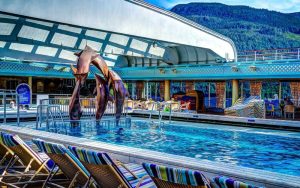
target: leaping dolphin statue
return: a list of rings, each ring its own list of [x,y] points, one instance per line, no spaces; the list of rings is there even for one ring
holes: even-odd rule
[[[72,64],[71,66],[73,73],[75,77],[77,76],[84,75],[88,75],[88,74],[90,70],[90,65],[93,58],[95,58],[97,54],[96,53],[93,49],[88,46],[86,46],[85,49],[79,52],[73,54],[76,55],[78,58],[77,63],[77,67],[75,68]],[[82,86],[85,82],[87,77],[81,79],[81,84]],[[93,57],[94,55],[95,57]]]
[[[108,67],[104,59],[94,50],[91,47],[87,46],[81,51],[73,54],[76,55],[78,58],[77,65],[77,69],[76,74],[86,74],[89,72],[90,68],[90,64],[92,64],[98,69],[99,69],[106,79],[108,78]],[[73,69],[74,69],[73,65],[72,68]]]
[[[109,91],[107,83],[100,75],[96,74],[95,73],[96,85],[96,89],[97,93],[96,98],[96,120],[100,120],[102,117],[106,109],[109,98]]]
[[[80,119],[82,115],[82,111],[80,101],[80,95],[81,81],[80,79],[76,79],[76,83],[72,96],[70,100],[69,107],[69,112],[70,120],[80,120]],[[72,123],[73,127],[74,126],[78,125],[76,123]]]
[[[109,85],[108,83],[109,87],[111,83],[114,93],[115,110],[116,122],[117,127],[119,124],[120,119],[121,115],[122,115],[125,98],[128,94],[127,89],[126,89],[122,80],[118,74],[112,70],[108,70],[109,78]]]
[[[79,57],[78,58],[77,64],[77,68],[71,65],[71,67],[74,73],[75,77],[76,77],[80,78],[80,82],[82,86],[85,82],[90,69],[90,64],[92,64],[100,70],[106,80],[108,84],[108,92],[110,88],[112,88],[114,92],[115,110],[116,119],[116,123],[118,126],[123,109],[125,98],[128,94],[128,93],[119,75],[113,71],[108,69],[108,67],[104,59],[94,50],[91,47],[87,46],[83,50],[74,54]],[[104,114],[99,113],[99,117],[103,115]],[[81,76],[83,76],[84,75],[83,79]],[[100,112],[102,111],[99,108]],[[97,81],[97,77],[96,75],[96,79]]]

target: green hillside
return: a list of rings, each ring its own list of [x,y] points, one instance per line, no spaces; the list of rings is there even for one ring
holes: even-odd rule
[[[274,11],[270,11],[265,9],[257,9],[246,6],[230,6],[218,3],[191,3],[187,4],[183,4],[177,5],[170,10],[176,13],[209,28],[231,38],[235,43],[239,51],[249,50],[266,49],[285,48],[300,47],[300,13],[286,14]]]

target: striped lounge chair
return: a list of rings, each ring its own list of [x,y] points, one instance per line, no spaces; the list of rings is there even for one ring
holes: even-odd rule
[[[251,185],[235,180],[231,178],[228,178],[223,176],[219,176],[214,178],[213,179],[213,184],[212,182],[214,188],[261,188],[263,187],[259,187]]]
[[[126,188],[152,188],[156,187],[154,183],[149,176],[145,171],[141,165],[133,164],[127,164],[125,165],[117,161],[112,160],[107,153],[103,153],[84,149],[71,146],[68,147],[71,151],[83,164],[90,173],[92,177],[97,183],[100,187],[111,188],[115,188],[119,187]]]
[[[89,183],[90,178],[90,174],[78,159],[64,146],[60,144],[53,143],[44,141],[40,139],[34,139],[33,142],[37,145],[39,149],[48,155],[54,162],[54,166],[58,166],[59,168],[70,181],[69,185],[66,187],[95,187],[93,183]],[[51,176],[51,175],[50,174],[45,183],[46,185]]]
[[[142,163],[144,168],[148,173],[151,177],[157,186],[159,188],[211,188],[209,180],[200,172],[198,171],[189,170],[185,169],[173,168],[146,163]]]
[[[0,131],[0,165],[2,170],[2,165],[3,165],[11,159],[13,155],[13,151],[12,151],[7,147],[5,145],[1,135],[2,134]]]
[[[48,158],[42,158],[42,154],[40,154],[31,149],[19,136],[11,134],[1,132],[0,134],[2,144],[11,152],[12,156],[7,166],[3,169],[2,174],[0,178],[0,183],[6,185],[7,183],[6,179],[10,179],[9,181],[10,185],[8,186],[15,186],[23,184],[31,184],[40,182],[41,183],[42,181],[41,178],[45,178],[49,175],[52,165],[53,167],[53,162]],[[22,171],[12,171],[16,173],[11,173],[11,166],[18,160],[20,160],[24,166]],[[11,181],[11,178],[18,178],[17,182]],[[20,179],[24,179],[24,181],[20,181]],[[41,181],[33,181],[35,180],[41,180]]]

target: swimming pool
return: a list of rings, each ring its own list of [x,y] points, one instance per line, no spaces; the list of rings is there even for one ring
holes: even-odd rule
[[[294,132],[254,128],[229,126],[213,124],[180,122],[172,121],[171,123],[167,122],[161,125],[152,123],[148,120],[142,119],[133,119],[130,121],[121,123],[122,127],[115,127],[111,120],[103,120],[100,126],[96,126],[95,122],[90,120],[82,121],[80,129],[73,129],[71,135],[90,139],[107,143],[151,150],[194,158],[201,160],[207,160],[247,167],[296,176],[300,176],[300,132]],[[66,133],[62,127],[67,127],[71,124],[65,121],[64,125],[57,124],[55,129],[61,128],[60,133]],[[27,127],[35,128],[35,124],[29,123]],[[70,133],[70,129],[66,132]]]
[[[113,144],[121,145],[152,150],[172,154],[213,161],[221,162],[258,169],[297,176],[300,176],[300,133],[259,129],[252,128],[236,127],[198,123],[174,122],[170,124],[166,123],[160,126],[141,120],[132,120],[130,125],[120,128],[104,126],[97,127],[97,129],[89,133],[81,135],[82,137]]]

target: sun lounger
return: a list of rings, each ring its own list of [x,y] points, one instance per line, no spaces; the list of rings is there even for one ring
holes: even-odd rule
[[[223,176],[219,176],[214,178],[213,179],[212,184],[213,186],[211,187],[216,188],[259,188],[259,187],[251,185],[235,180],[231,178],[228,178]]]
[[[82,163],[91,174],[92,178],[102,187],[109,188],[115,188],[119,187],[126,188],[151,188],[156,187],[154,183],[149,176],[145,171],[141,165],[133,164],[123,164],[120,162],[113,161],[108,154],[89,150],[79,148],[71,146],[68,147],[71,151]]]
[[[90,179],[90,174],[78,159],[64,146],[63,145],[44,141],[39,139],[34,139],[33,142],[37,145],[39,149],[48,155],[54,162],[54,166],[58,166],[59,168],[64,174],[67,178],[71,180],[68,186],[69,187],[84,186],[84,187],[88,186],[89,181]],[[44,184],[48,183],[48,180],[53,176],[50,174]],[[91,186],[89,187],[94,187],[93,184],[89,184]]]
[[[7,163],[11,158],[13,156],[13,152],[3,144],[2,138],[0,135],[0,166],[4,165],[6,161]]]
[[[168,167],[156,165],[156,164],[143,163],[144,168],[150,176],[157,186],[159,188],[210,188],[210,183],[208,179],[200,172],[191,170],[175,168]]]
[[[40,179],[45,179],[49,175],[52,165],[53,167],[53,163],[48,157],[47,159],[43,158],[36,152],[29,147],[19,136],[1,132],[1,138],[3,145],[13,152],[11,158],[9,162],[3,171],[0,180],[0,184],[12,186],[22,185],[22,186],[35,183],[40,183],[44,181]],[[9,171],[15,160],[20,160],[24,165],[22,171]],[[18,181],[12,181],[12,179],[16,180]]]

